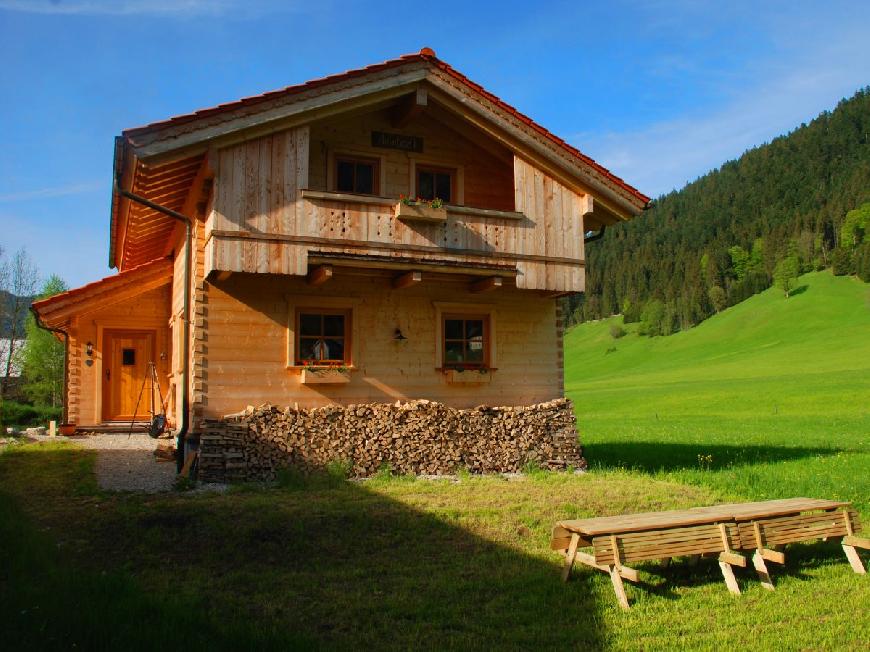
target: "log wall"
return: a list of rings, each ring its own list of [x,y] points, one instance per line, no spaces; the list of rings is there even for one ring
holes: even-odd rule
[[[475,473],[518,472],[530,464],[549,469],[582,469],[586,466],[578,442],[572,405],[566,398],[527,407],[482,407],[460,410],[427,401],[324,407],[311,410],[265,406],[231,419],[205,422],[201,441],[200,479],[207,482],[254,480],[273,480],[278,470],[287,466],[315,471],[335,462],[341,463],[355,476],[370,476],[385,467],[396,473],[449,474],[465,469]]]
[[[214,418],[260,403],[306,407],[340,405],[426,398],[459,408],[480,405],[529,405],[561,397],[559,350],[554,335],[556,324],[556,300],[507,287],[483,295],[470,293],[467,279],[458,280],[448,275],[425,276],[420,284],[400,290],[391,289],[391,276],[378,273],[346,275],[340,272],[323,286],[311,287],[305,280],[276,275],[235,274],[224,280],[207,281],[206,302],[202,307],[204,386],[208,386],[203,405],[203,417]],[[318,307],[351,307],[353,326],[353,366],[348,383],[341,385],[306,385],[301,382],[301,369],[293,366],[288,324],[293,306],[302,305]],[[442,301],[451,304],[453,312],[493,311],[496,370],[481,384],[452,384],[440,369],[436,356],[437,309]],[[393,336],[398,327],[407,339],[398,343]]]

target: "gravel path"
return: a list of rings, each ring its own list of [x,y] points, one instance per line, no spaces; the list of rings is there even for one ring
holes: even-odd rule
[[[81,445],[98,451],[95,470],[99,486],[104,490],[154,493],[172,490],[176,477],[176,466],[174,462],[157,462],[153,453],[159,440],[140,434],[97,434],[76,441]]]
[[[153,454],[159,440],[155,439],[143,434],[98,434],[73,438],[40,436],[33,438],[40,441],[70,441],[83,447],[96,450],[97,456],[95,471],[99,486],[104,490],[155,493],[172,490],[176,475],[176,466],[174,462],[157,462]]]

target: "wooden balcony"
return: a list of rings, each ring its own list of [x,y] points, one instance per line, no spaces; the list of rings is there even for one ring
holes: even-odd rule
[[[583,205],[580,198],[553,182],[535,189],[528,196],[517,194],[518,205],[528,206],[524,213],[446,204],[441,211],[412,213],[395,198],[304,189],[298,191],[293,202],[269,206],[269,199],[251,207],[235,208],[236,220],[220,213],[220,201],[208,221],[205,236],[207,270],[308,275],[311,265],[342,259],[345,265],[374,266],[403,269],[424,269],[490,276],[515,276],[518,288],[566,292],[583,290]]]

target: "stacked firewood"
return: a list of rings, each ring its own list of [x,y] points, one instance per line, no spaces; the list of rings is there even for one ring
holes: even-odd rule
[[[471,409],[457,409],[426,400],[389,404],[365,404],[307,409],[279,408],[267,404],[219,419],[203,422],[201,439],[200,476],[205,481],[272,480],[279,468],[291,466],[314,470],[338,462],[347,465],[355,476],[369,476],[386,467],[395,473],[448,474],[464,469],[474,473],[516,472],[532,466],[549,469],[586,468],[578,442],[573,409],[570,400],[560,399],[522,407],[479,407]]]

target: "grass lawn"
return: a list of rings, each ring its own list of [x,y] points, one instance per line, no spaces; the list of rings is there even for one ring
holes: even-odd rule
[[[0,634],[6,649],[348,649],[674,649],[866,649],[870,642],[870,577],[853,574],[836,542],[792,546],[786,567],[774,567],[776,592],[765,592],[750,571],[737,572],[744,595],[738,599],[727,593],[715,562],[704,561],[694,569],[680,562],[666,571],[640,564],[645,586],[628,586],[632,610],[624,614],[617,606],[607,576],[580,569],[569,584],[559,582],[559,557],[547,549],[552,522],[563,518],[694,506],[724,500],[802,495],[850,498],[868,522],[870,336],[866,285],[822,275],[808,275],[805,290],[784,304],[771,293],[756,297],[689,332],[668,338],[610,338],[607,323],[587,324],[569,334],[566,346],[568,393],[576,402],[581,432],[593,472],[578,476],[537,472],[514,481],[491,477],[463,477],[456,483],[395,478],[356,483],[324,478],[272,488],[238,487],[224,494],[177,493],[153,496],[102,493],[94,485],[92,452],[61,445],[23,446],[0,453]]]

